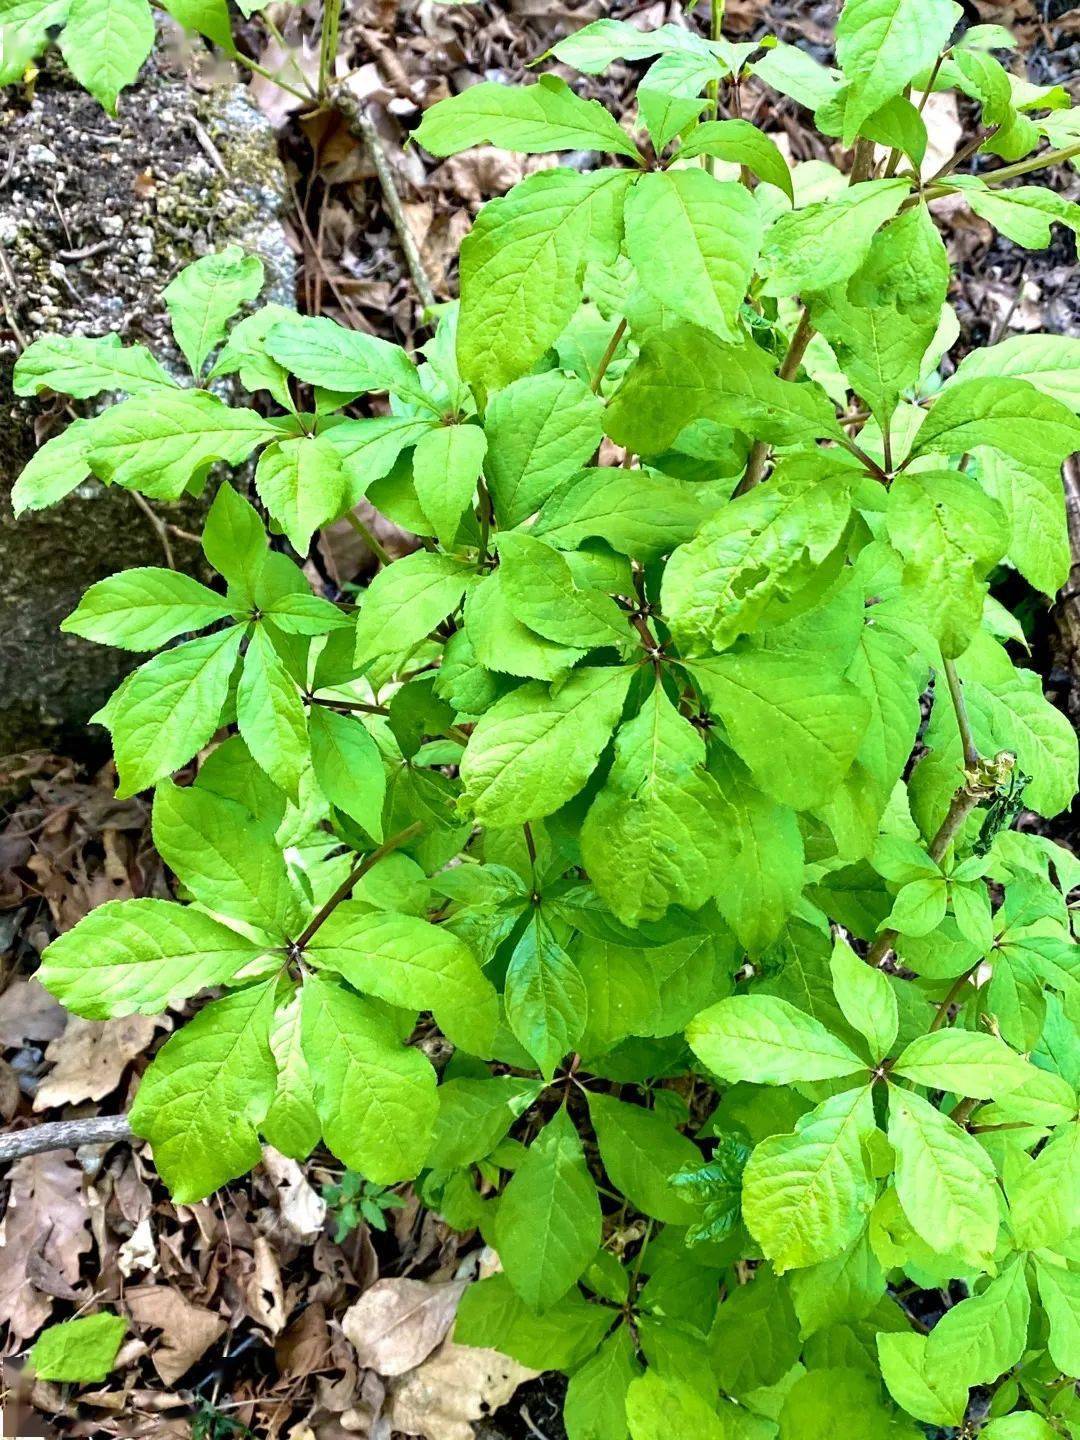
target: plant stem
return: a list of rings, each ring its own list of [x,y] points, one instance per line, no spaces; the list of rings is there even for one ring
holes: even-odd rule
[[[323,13],[320,46],[318,93],[320,99],[325,99],[328,88],[334,77],[334,71],[338,48],[341,0],[323,0]]]
[[[797,371],[814,332],[809,316],[809,307],[804,304],[797,327],[793,335],[787,352],[778,372],[778,377],[783,380],[791,380]],[[741,495],[761,482],[770,447],[769,441],[755,440],[750,452],[745,473],[735,493]]]
[[[310,105],[315,99],[314,93],[305,93],[286,82],[262,65],[239,52],[229,57],[238,63],[301,101],[306,105]]]
[[[359,863],[316,914],[294,943],[294,949],[302,951],[337,907],[348,897],[356,883],[381,860],[416,836],[423,828],[423,822],[416,821],[386,841]]]
[[[1040,154],[992,172],[984,177],[987,185],[992,186],[1021,175],[1065,161],[1080,154],[1080,141],[1069,146],[1054,150],[1044,151]]]
[[[341,710],[356,711],[369,714],[385,716],[390,713],[388,707],[378,704],[359,701],[350,701],[312,695],[306,698],[308,703]]]
[[[710,17],[710,39],[715,42],[721,38],[722,27],[725,5],[725,0],[711,0]],[[708,82],[707,93],[709,104],[709,114],[713,120],[719,119],[719,79],[713,79]],[[709,174],[715,174],[715,156],[705,155],[705,168]]]
[[[371,550],[382,565],[388,565],[392,562],[392,558],[370,529],[353,511],[349,509],[344,517],[349,524]]]
[[[927,1033],[936,1033],[946,1022],[950,1008],[960,995],[964,987],[979,967],[977,962],[976,965],[965,971],[956,979],[940,1005]]]
[[[962,684],[953,660],[944,660],[944,671],[955,712],[962,743],[965,767],[971,771],[978,766],[980,756],[973,736],[963,694]]]
[[[619,322],[602,357],[596,374],[591,383],[592,394],[598,394],[606,372],[627,328],[627,321],[624,316]]]

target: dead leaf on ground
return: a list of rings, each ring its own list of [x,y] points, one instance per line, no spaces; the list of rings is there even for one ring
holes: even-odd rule
[[[69,1151],[54,1151],[18,1160],[11,1168],[8,1205],[0,1231],[0,1310],[14,1339],[21,1341],[34,1334],[50,1317],[54,1301],[28,1281],[26,1270],[28,1256],[33,1253],[48,1270],[74,1288],[80,1278],[80,1258],[91,1246],[83,1172],[71,1160]]]
[[[19,1047],[29,1042],[52,1041],[62,1033],[68,1018],[65,1010],[34,978],[13,981],[0,996],[0,1047],[7,1048]]]
[[[490,1414],[508,1401],[519,1386],[538,1374],[496,1351],[446,1342],[416,1369],[391,1385],[386,1414],[391,1427],[410,1435],[422,1436],[429,1440],[475,1440],[471,1422]]]
[[[128,1289],[125,1295],[126,1304],[136,1324],[161,1331],[160,1341],[152,1350],[151,1356],[155,1369],[166,1386],[174,1385],[225,1331],[226,1323],[222,1317],[192,1304],[177,1290],[165,1285],[146,1284]]]
[[[91,1100],[100,1100],[117,1089],[130,1062],[148,1050],[160,1020],[155,1016],[133,1015],[117,1019],[96,1022],[72,1016],[63,1033],[49,1044],[44,1056],[54,1067],[38,1088],[32,1104],[35,1111]]]
[[[326,1216],[326,1202],[309,1183],[298,1163],[266,1145],[263,1150],[263,1163],[277,1191],[281,1218],[287,1228],[300,1240],[310,1242],[321,1232]]]
[[[386,1376],[398,1376],[420,1365],[447,1334],[466,1282],[458,1281],[435,1285],[409,1279],[384,1279],[376,1282],[344,1315],[341,1328],[355,1348],[360,1365]]]

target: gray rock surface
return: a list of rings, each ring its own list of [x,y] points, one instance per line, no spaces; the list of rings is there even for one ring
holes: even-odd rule
[[[115,331],[126,341],[146,343],[178,375],[183,363],[172,344],[161,292],[179,268],[203,254],[234,242],[261,254],[267,270],[267,299],[294,304],[295,264],[281,223],[285,186],[272,131],[238,86],[225,85],[203,93],[151,63],[136,86],[121,95],[119,118],[112,119],[56,67],[47,66],[31,99],[13,89],[0,96],[0,691],[0,756],[36,746],[57,746],[84,723],[138,658],[60,634],[57,627],[88,585],[122,568],[165,563],[161,535],[130,493],[90,481],[53,509],[13,517],[9,496],[15,479],[37,444],[61,430],[73,412],[62,399],[18,400],[11,392],[11,369],[21,347],[49,330],[98,336]],[[202,501],[158,508],[161,518],[184,530],[197,529]],[[173,532],[169,541],[178,566],[198,566],[198,547]]]

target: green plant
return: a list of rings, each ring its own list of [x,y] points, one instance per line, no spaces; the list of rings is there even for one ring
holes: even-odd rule
[[[404,1200],[385,1186],[375,1185],[354,1171],[345,1170],[339,1183],[323,1186],[322,1195],[335,1219],[335,1241],[340,1244],[364,1221],[379,1232],[387,1229],[386,1211],[404,1207]]]
[[[183,897],[104,904],[47,949],[40,978],[72,1011],[93,1018],[156,1010],[214,985],[225,989],[165,1044],[145,1075],[130,1119],[177,1199],[194,1201],[258,1162],[260,1136],[299,1159],[321,1142],[374,1186],[415,1179],[423,1201],[495,1246],[504,1268],[465,1293],[455,1338],[570,1374],[565,1423],[573,1440],[912,1437],[943,1424],[1002,1440],[1077,1433],[1080,1312],[1077,951],[1067,902],[1080,862],[1038,833],[1010,829],[1018,804],[1053,817],[1075,794],[1076,736],[1006,649],[1024,637],[987,585],[1003,562],[1048,595],[1069,572],[1059,467],[1080,442],[1080,341],[1027,334],[969,354],[944,382],[937,367],[954,340],[947,257],[927,202],[954,193],[1019,244],[1039,246],[1080,211],[1050,189],[1006,182],[1077,150],[1031,151],[1076,133],[1065,95],[1012,76],[991,53],[1008,34],[982,26],[951,43],[959,8],[945,0],[849,0],[838,25],[839,72],[785,45],[753,47],[600,21],[555,47],[558,59],[592,73],[616,57],[656,58],[639,87],[641,142],[554,76],[519,90],[484,84],[429,109],[415,139],[438,156],[486,141],[525,152],[601,151],[616,165],[539,171],[484,207],[461,250],[461,295],[421,354],[270,306],[228,324],[258,288],[257,264],[235,252],[196,262],[166,295],[196,386],[173,385],[144,350],[72,337],[38,340],[18,362],[17,389],[132,396],[47,443],[18,482],[21,507],[55,502],[89,474],[167,501],[259,450],[253,485],[275,529],[303,556],[316,530],[366,498],[422,541],[418,550],[381,568],[354,613],[317,595],[235,488],[219,486],[202,542],[223,589],[160,570],[135,570],[95,584],[63,628],[98,642],[159,651],[104,706],[124,796],[155,785],[153,834]],[[713,114],[747,71],[816,110],[818,127],[852,147],[850,174],[816,162],[789,171],[774,143],[747,122]],[[982,128],[936,175],[920,179],[927,127],[913,94],[955,86],[981,107]],[[217,399],[208,382],[232,374],[284,412],[270,417]],[[390,414],[358,420],[341,411],[372,391],[391,395]],[[977,149],[1009,163],[960,174]],[[190,785],[169,778],[212,744]]]

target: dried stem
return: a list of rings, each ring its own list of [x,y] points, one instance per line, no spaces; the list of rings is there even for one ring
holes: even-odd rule
[[[126,1116],[104,1116],[73,1120],[44,1123],[0,1137],[0,1164],[6,1164],[24,1157],[57,1149],[74,1149],[83,1145],[107,1145],[132,1138],[132,1131]]]

